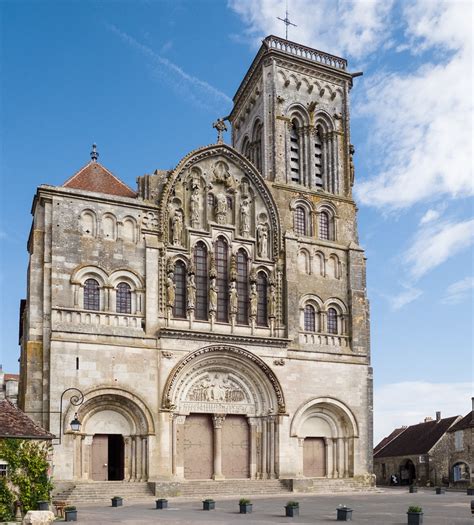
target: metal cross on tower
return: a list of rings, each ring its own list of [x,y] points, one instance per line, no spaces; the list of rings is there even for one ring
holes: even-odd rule
[[[286,15],[284,19],[279,17],[276,18],[284,22],[286,27],[286,40],[288,40],[288,26],[292,26],[297,27],[297,25],[291,22],[290,21],[288,17],[288,2],[286,5]]]

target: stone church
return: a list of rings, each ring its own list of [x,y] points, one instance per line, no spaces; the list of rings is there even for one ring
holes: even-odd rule
[[[309,480],[335,478],[369,483],[372,478],[372,370],[370,366],[369,320],[364,253],[358,242],[356,206],[352,196],[354,150],[350,138],[349,94],[355,74],[348,73],[346,60],[270,35],[264,41],[234,96],[232,113],[216,122],[218,142],[189,152],[172,171],[158,170],[138,178],[136,190],[127,186],[100,163],[94,146],[91,161],[60,186],[40,185],[32,203],[33,222],[29,239],[28,292],[21,310],[21,373],[19,403],[23,410],[55,435],[54,474],[55,480],[98,481],[111,480],[146,481],[177,486],[196,480],[259,480],[284,479],[311,484]],[[222,140],[226,120],[231,126],[232,146]],[[81,429],[73,431],[68,423],[77,418]]]

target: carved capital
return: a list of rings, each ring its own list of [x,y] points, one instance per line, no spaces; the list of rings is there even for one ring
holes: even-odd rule
[[[225,418],[225,414],[214,414],[213,417],[213,424],[216,429],[222,428]]]

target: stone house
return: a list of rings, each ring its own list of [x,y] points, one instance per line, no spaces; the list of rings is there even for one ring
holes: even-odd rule
[[[0,400],[6,399],[10,401],[16,405],[18,398],[19,376],[18,374],[5,373],[2,368],[2,365],[0,365]]]
[[[436,412],[436,420],[428,417],[421,423],[396,429],[387,437],[382,440],[374,449],[374,471],[378,485],[390,485],[391,476],[396,474],[401,484],[408,485],[414,483],[424,486],[446,484],[448,479],[449,465],[449,450],[450,436],[448,432],[456,422],[460,420],[460,416],[456,416],[442,419],[440,412]]]
[[[156,171],[137,178],[137,189],[131,189],[99,162],[95,146],[89,162],[61,186],[40,185],[33,201],[33,221],[29,242],[28,296],[22,313],[20,407],[63,440],[55,449],[55,479],[81,481],[123,480],[160,482],[162,492],[198,480],[303,480],[310,489],[314,479],[342,484],[348,479],[372,482],[372,370],[370,366],[369,320],[364,251],[359,245],[355,203],[352,197],[354,170],[348,107],[353,78],[344,59],[272,36],[266,38],[235,94],[229,121],[232,126],[232,146],[222,142],[223,120],[217,120],[218,143],[191,151],[171,171]],[[82,424],[80,431],[70,431],[67,424],[75,415]]]
[[[474,467],[474,398],[472,398],[472,410],[450,428],[448,432],[449,448],[449,481],[451,486],[458,486],[463,487],[474,483],[473,469]]]

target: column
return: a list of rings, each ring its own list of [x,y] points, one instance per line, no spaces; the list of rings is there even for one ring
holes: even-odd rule
[[[325,477],[327,478],[329,477],[330,469],[329,460],[330,448],[329,444],[330,442],[329,438],[324,438],[325,452]]]
[[[130,481],[135,481],[136,475],[136,466],[135,457],[136,443],[135,436],[131,436],[130,451]]]
[[[222,473],[222,426],[225,419],[225,414],[216,414],[213,416],[214,436],[214,468],[213,479],[218,480],[225,479]]]
[[[337,438],[332,438],[333,447],[332,445],[333,453],[333,469],[332,473],[333,473],[332,477],[334,478],[338,478],[338,474],[337,465],[338,465],[337,460]]]
[[[338,477],[341,478],[344,476],[344,438],[340,437],[338,439],[337,437],[338,458]]]
[[[267,479],[268,475],[267,464],[267,422],[265,418],[261,418],[261,444],[262,448],[261,455],[262,460],[261,471],[261,479]]]
[[[177,418],[177,414],[170,414],[171,424],[171,430],[172,434],[171,441],[171,466],[172,476],[174,479],[177,475]]]
[[[136,436],[136,480],[141,482],[142,478],[142,437],[140,436]]]
[[[250,429],[250,479],[256,479],[257,477],[257,419],[249,417],[248,422]]]
[[[343,438],[344,446],[344,478],[349,477],[349,470],[348,466],[349,462],[349,438],[345,437],[347,438]]]
[[[148,438],[143,436],[142,441],[142,480],[147,482],[148,478],[148,467],[147,463],[148,455]]]
[[[126,436],[128,437],[124,437],[124,480],[130,480],[130,437]]]
[[[269,479],[276,479],[275,466],[275,417],[270,415],[268,419],[269,435]]]

